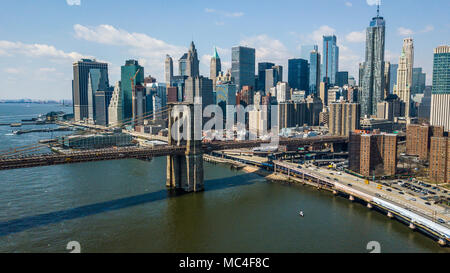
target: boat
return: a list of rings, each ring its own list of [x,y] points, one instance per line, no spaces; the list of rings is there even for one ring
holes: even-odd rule
[[[299,214],[299,216],[304,217],[304,215],[303,211],[300,211]]]

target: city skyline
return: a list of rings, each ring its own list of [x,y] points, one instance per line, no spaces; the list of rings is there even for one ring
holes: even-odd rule
[[[1,99],[36,98],[47,99],[67,99],[71,98],[72,64],[83,57],[93,57],[108,64],[111,86],[120,79],[120,67],[126,59],[136,59],[145,68],[146,76],[150,74],[160,82],[164,82],[164,61],[167,53],[177,60],[186,52],[190,41],[194,40],[199,53],[200,65],[200,74],[209,77],[209,64],[216,45],[222,64],[223,71],[231,67],[231,47],[239,45],[253,47],[256,51],[256,62],[272,62],[287,68],[288,59],[301,57],[301,45],[317,44],[322,53],[322,35],[336,35],[340,49],[339,69],[358,79],[358,64],[364,60],[365,30],[368,21],[376,14],[376,7],[363,0],[343,1],[318,1],[314,3],[286,1],[281,5],[273,8],[261,10],[249,1],[240,5],[230,5],[226,11],[209,2],[197,1],[192,5],[177,1],[177,9],[194,13],[197,18],[183,24],[184,31],[178,23],[177,11],[164,21],[164,28],[160,23],[164,19],[165,11],[172,8],[162,2],[148,3],[135,1],[137,5],[150,8],[156,20],[121,20],[114,18],[117,13],[127,14],[129,7],[118,4],[113,8],[106,6],[100,8],[105,13],[94,15],[103,2],[79,1],[69,1],[72,5],[62,0],[57,3],[46,1],[36,5],[29,1],[21,4],[22,24],[0,29],[0,52],[1,60],[0,65]],[[433,49],[438,46],[448,44],[450,26],[445,20],[446,1],[435,1],[431,4],[418,1],[409,1],[406,7],[402,1],[382,1],[381,14],[386,20],[386,60],[397,65],[403,38],[412,36],[415,42],[415,67],[422,67],[427,75],[427,84],[431,84],[432,75]],[[286,20],[273,20],[263,24],[259,19],[258,24],[249,21],[270,13]],[[311,14],[315,9],[336,11],[319,20]],[[428,8],[433,16],[416,23],[415,16],[421,16],[420,8]],[[42,18],[38,15],[40,10],[53,8],[59,11]],[[293,8],[305,19],[300,21],[290,19]],[[1,20],[7,21],[19,15],[3,12]],[[15,3],[5,3],[5,10],[18,10]],[[394,12],[400,6],[408,12],[399,16]],[[57,29],[52,21],[60,21]],[[287,81],[287,72],[282,80]]]

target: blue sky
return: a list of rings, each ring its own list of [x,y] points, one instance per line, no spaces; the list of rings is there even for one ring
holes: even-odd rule
[[[128,58],[138,59],[145,68],[145,72],[163,81],[163,61],[166,54],[171,54],[175,61],[186,51],[190,41],[194,39],[200,58],[202,74],[209,76],[209,59],[213,52],[213,47],[217,46],[224,67],[230,67],[232,46],[245,45],[257,48],[257,61],[271,61],[287,67],[287,59],[300,56],[300,46],[307,44],[321,44],[322,34],[337,34],[340,50],[340,71],[348,71],[357,78],[358,63],[364,60],[365,29],[376,12],[375,0],[281,0],[277,1],[255,0],[202,1],[198,0],[131,0],[127,1],[105,0],[22,0],[18,1],[2,1],[0,12],[0,99],[24,98],[41,99],[71,99],[72,62],[82,57],[92,57],[110,63],[110,80],[112,84],[120,78],[120,67]],[[383,0],[381,14],[387,20],[386,49],[386,60],[397,64],[404,37],[413,37],[415,45],[415,67],[423,67],[427,75],[427,82],[431,82],[433,48],[450,43],[450,0]]]

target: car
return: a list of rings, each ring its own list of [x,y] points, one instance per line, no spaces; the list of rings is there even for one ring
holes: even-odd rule
[[[399,192],[399,194],[404,195],[404,193],[403,192]]]
[[[436,220],[440,223],[445,224],[446,223],[443,219],[439,218]]]
[[[425,202],[426,205],[431,206],[431,203],[427,202]]]
[[[374,195],[377,197],[381,197],[381,195],[377,193]]]
[[[391,192],[393,191],[390,189],[386,189],[386,191]]]
[[[352,187],[352,184],[346,184],[351,187]]]

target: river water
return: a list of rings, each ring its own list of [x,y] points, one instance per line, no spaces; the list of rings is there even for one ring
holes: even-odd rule
[[[359,204],[304,186],[283,184],[267,181],[258,175],[233,170],[225,165],[215,165],[205,162],[205,192],[194,194],[170,194],[165,187],[165,158],[156,158],[151,161],[130,160],[110,161],[0,171],[0,252],[66,252],[67,242],[76,241],[80,243],[82,252],[304,252],[369,252],[366,248],[368,241],[379,241],[382,252],[450,252],[441,248],[432,240],[419,233],[410,231],[407,227]],[[56,105],[26,104],[0,104],[0,123],[15,121],[56,110],[71,112],[71,108]],[[10,126],[0,126],[0,150],[34,143],[40,139],[51,138],[51,133],[37,133],[21,135],[12,135]],[[298,210],[304,210],[305,218],[298,216]]]

